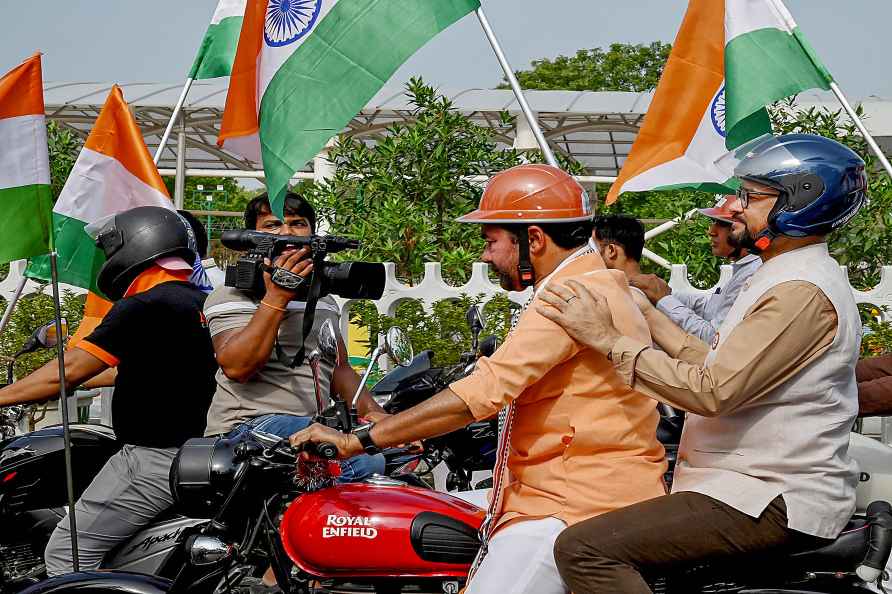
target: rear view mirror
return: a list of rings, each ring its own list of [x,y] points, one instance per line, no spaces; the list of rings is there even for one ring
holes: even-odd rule
[[[401,328],[395,327],[391,327],[388,331],[385,338],[385,345],[386,351],[391,360],[404,367],[409,365],[414,357],[414,351],[410,340],[408,336]]]
[[[478,305],[473,305],[468,310],[466,314],[466,320],[472,332],[478,333],[486,326],[486,321],[482,306]]]
[[[55,347],[58,345],[60,338],[57,333],[55,320],[38,327],[32,334],[15,356],[16,357],[42,349]],[[62,334],[61,340],[64,344],[68,337],[68,327],[66,318],[62,318],[61,322]]]

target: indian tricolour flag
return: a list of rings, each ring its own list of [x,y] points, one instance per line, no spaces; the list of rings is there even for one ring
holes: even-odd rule
[[[93,128],[53,209],[52,215],[58,261],[60,281],[100,293],[96,285],[96,276],[106,257],[84,228],[89,224],[99,222],[117,213],[141,206],[158,206],[174,209],[166,188],[146,146],[138,126],[124,99],[120,87],[114,86]],[[50,279],[49,261],[46,257],[33,259],[27,275],[44,279]]]
[[[280,212],[290,178],[321,150],[329,139],[338,134],[380,89],[401,64],[434,36],[479,6],[479,0],[248,0],[218,143],[223,148],[263,164],[268,189],[275,212]]]
[[[220,0],[212,18],[188,78],[197,80],[229,76],[236,52],[247,0]]]
[[[716,166],[716,161],[729,150],[770,131],[770,122],[765,107],[773,102],[811,88],[829,89],[832,78],[801,33],[789,12],[779,0],[690,0],[689,7],[642,127],[618,178],[607,196],[607,203],[613,203],[622,192],[690,188],[716,192],[730,191],[729,171]]]
[[[0,239],[0,263],[49,253],[51,236],[50,214],[52,203],[43,93],[43,86],[40,55],[35,55],[0,79]]]

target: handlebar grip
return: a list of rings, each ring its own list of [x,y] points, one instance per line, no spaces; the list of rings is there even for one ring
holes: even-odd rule
[[[321,458],[330,460],[338,458],[338,449],[334,444],[325,442],[320,442],[322,443],[310,444],[306,451]]]
[[[868,506],[866,515],[869,523],[868,544],[868,551],[864,559],[856,570],[857,575],[867,583],[874,583],[882,576],[888,559],[892,550],[892,505],[884,501],[875,501]]]

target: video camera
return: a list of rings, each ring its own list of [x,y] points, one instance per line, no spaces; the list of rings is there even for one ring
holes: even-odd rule
[[[227,266],[224,285],[248,292],[261,299],[265,293],[264,274],[264,259],[268,258],[272,262],[287,249],[309,247],[311,252],[309,256],[314,262],[313,281],[304,283],[298,291],[296,300],[306,301],[310,287],[318,282],[320,286],[318,296],[334,294],[347,299],[378,299],[382,296],[386,279],[383,263],[349,262],[335,263],[324,261],[326,255],[360,247],[359,241],[337,236],[292,236],[278,235],[248,230],[230,230],[222,233],[222,242],[227,248],[246,253],[239,257],[235,265]]]

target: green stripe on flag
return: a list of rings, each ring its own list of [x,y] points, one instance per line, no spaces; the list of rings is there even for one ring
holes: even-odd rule
[[[239,17],[229,17],[224,19],[219,23],[209,26],[189,75],[189,78],[197,80],[230,76],[238,44],[243,18]]]
[[[273,210],[280,214],[290,178],[321,150],[327,141],[342,130],[405,61],[434,36],[479,6],[479,0],[340,0],[275,75],[261,100],[260,131],[263,163]]]
[[[88,289],[102,296],[95,283],[100,268],[105,261],[104,253],[97,248],[92,238],[85,231],[86,222],[53,213],[53,223],[55,234],[55,245],[58,257],[59,278],[60,282]],[[32,259],[26,272],[27,276],[47,281],[51,280],[50,262],[48,255]]]
[[[830,78],[829,73],[812,52],[806,50],[811,48],[800,35],[795,36],[776,28],[763,28],[732,39],[725,48],[726,100],[726,126],[729,149],[740,139],[752,139],[742,130],[737,130],[738,125],[753,129],[764,122],[755,122],[749,118],[773,102],[811,88],[829,89]]]
[[[0,208],[4,212],[0,218],[0,263],[3,263],[49,253],[51,240],[50,235],[51,222],[52,198],[50,186],[39,184],[10,188],[0,189]]]

